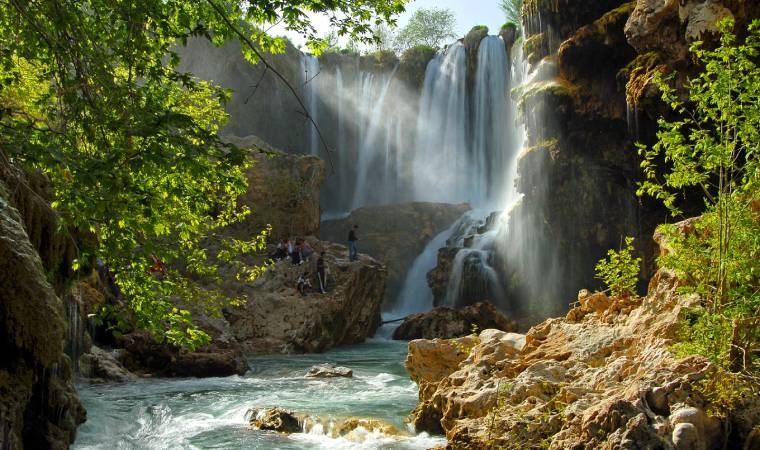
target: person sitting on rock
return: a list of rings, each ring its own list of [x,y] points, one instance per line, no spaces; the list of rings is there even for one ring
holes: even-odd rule
[[[276,260],[280,260],[286,258],[288,255],[287,249],[288,247],[288,239],[284,239],[279,242],[275,251],[271,255],[270,253],[270,258]]]
[[[294,247],[293,245],[292,251],[289,254],[291,258],[292,264],[293,265],[299,265],[304,261],[302,260],[301,247],[300,249],[301,243],[299,239]]]
[[[307,290],[311,288],[311,284],[309,278],[309,272],[304,272],[306,273],[301,274],[297,280],[297,290],[302,296],[306,295]]]
[[[325,295],[326,291],[326,265],[324,257],[326,252],[322,251],[319,258],[318,258],[316,263],[317,275],[319,284],[320,292]]]

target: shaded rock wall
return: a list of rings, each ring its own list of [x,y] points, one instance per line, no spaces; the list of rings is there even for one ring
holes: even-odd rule
[[[319,236],[324,240],[345,244],[350,228],[358,224],[359,250],[376,258],[387,266],[388,276],[385,298],[385,306],[392,306],[404,283],[406,276],[414,261],[432,238],[449,227],[463,214],[471,208],[465,204],[453,205],[416,202],[403,204],[361,208],[352,212],[347,218],[323,222]]]
[[[64,306],[54,285],[62,289],[66,279],[64,267],[69,267],[71,253],[67,238],[55,234],[56,218],[35,183],[6,162],[0,169],[0,315],[0,393],[0,447],[5,449],[42,448],[64,449],[73,441],[77,426],[85,420],[85,412],[78,399],[72,383],[72,363],[64,351],[67,328]]]

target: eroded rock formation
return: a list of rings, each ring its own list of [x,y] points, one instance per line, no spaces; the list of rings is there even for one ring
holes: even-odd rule
[[[30,177],[3,162],[0,168],[0,297],[0,410],[0,448],[15,449],[33,448],[66,449],[74,439],[77,426],[85,420],[85,412],[78,399],[72,383],[72,364],[64,349],[67,326],[63,303],[60,298],[68,273],[73,252],[70,237],[57,234],[56,216],[42,197],[44,182],[35,183],[35,177]]]
[[[699,384],[715,367],[702,357],[675,358],[669,349],[684,311],[698,301],[698,297],[678,295],[678,281],[671,271],[660,270],[652,280],[647,298],[610,298],[603,294],[581,293],[578,304],[565,318],[550,319],[534,327],[525,336],[487,330],[476,337],[470,336],[452,340],[420,340],[411,342],[406,364],[410,374],[420,387],[420,402],[412,416],[418,430],[444,431],[452,449],[509,448],[595,449],[604,448],[721,448],[725,439],[731,448],[741,448],[760,420],[757,396],[745,398],[728,419],[720,420],[706,413],[714,406]],[[727,434],[731,426],[742,431]],[[749,420],[743,416],[746,411],[753,411]]]

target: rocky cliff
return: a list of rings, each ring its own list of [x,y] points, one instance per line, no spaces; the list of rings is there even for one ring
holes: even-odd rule
[[[302,156],[280,152],[256,136],[238,137],[230,136],[225,139],[241,148],[249,149],[254,159],[254,164],[248,171],[248,190],[238,203],[251,209],[251,213],[242,224],[234,226],[233,231],[244,239],[250,239],[271,224],[272,230],[271,237],[276,240],[298,236],[314,236],[318,234],[321,221],[320,190],[325,180],[326,171],[324,161],[314,156]]]
[[[760,397],[749,395],[740,400],[721,418],[716,411],[726,412],[718,400],[705,394],[702,383],[716,367],[701,357],[677,358],[668,350],[685,310],[700,299],[678,294],[678,280],[668,270],[660,270],[652,280],[648,296],[641,298],[610,298],[601,293],[580,292],[577,306],[564,318],[547,320],[523,335],[486,330],[479,335],[450,340],[420,340],[411,342],[406,363],[408,371],[420,388],[420,402],[413,414],[413,421],[419,430],[444,431],[452,449],[512,448],[589,449],[673,449],[756,448],[760,420]]]
[[[5,161],[0,167],[0,299],[0,419],[0,448],[7,449],[39,448],[64,449],[74,440],[77,426],[85,420],[85,412],[78,399],[72,383],[72,362],[63,350],[68,330],[64,306],[60,296],[69,277],[68,270],[74,249],[70,236],[57,234],[57,218],[44,199],[46,182],[42,179],[24,174]]]
[[[357,262],[348,262],[346,246],[316,241],[312,238],[306,240],[316,252],[309,263],[294,265],[288,260],[282,260],[269,267],[265,274],[252,284],[240,283],[231,283],[229,288],[249,299],[242,309],[231,310],[226,316],[234,335],[249,354],[321,352],[335,346],[359,343],[375,333],[380,324],[380,308],[384,294],[386,271],[382,265],[370,257],[362,254]],[[318,254],[324,250],[325,254],[327,277],[326,294],[320,293],[315,263]],[[312,288],[303,296],[297,291],[297,279],[302,275],[310,280]]]
[[[386,265],[388,270],[388,278],[385,297],[385,305],[391,307],[403,285],[407,274],[415,259],[423,250],[428,242],[451,225],[463,214],[471,208],[465,204],[455,205],[417,202],[402,204],[360,208],[354,211],[346,219],[326,221],[321,225],[320,238],[331,242],[346,243],[349,229],[354,225],[358,225],[359,250],[374,257]]]

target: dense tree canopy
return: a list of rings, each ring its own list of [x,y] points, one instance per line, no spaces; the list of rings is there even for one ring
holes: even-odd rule
[[[408,23],[398,33],[396,37],[396,43],[397,51],[402,52],[410,48],[421,45],[435,48],[439,48],[445,44],[448,40],[456,38],[455,28],[456,22],[453,12],[448,9],[434,8],[426,9],[422,8],[414,12]]]
[[[208,338],[190,325],[189,314],[174,307],[172,296],[205,301],[213,308],[226,299],[213,289],[198,289],[198,281],[207,286],[218,280],[218,271],[201,243],[220,238],[215,231],[247,215],[236,207],[236,199],[246,186],[244,172],[250,159],[243,151],[221,142],[217,133],[227,118],[221,106],[229,93],[177,70],[178,57],[172,47],[192,36],[206,36],[218,45],[233,37],[243,40],[246,58],[256,63],[263,51],[284,50],[284,39],[269,36],[260,29],[277,22],[308,37],[311,49],[318,51],[324,47],[306,13],[326,14],[337,33],[355,39],[372,39],[371,28],[388,20],[401,11],[406,0],[292,0],[288,1],[170,0],[5,0],[0,5],[0,154],[4,164],[11,163],[46,174],[52,182],[55,208],[61,213],[63,227],[91,234],[93,243],[82,247],[78,265],[85,265],[100,257],[113,268],[141,326],[170,341],[193,346]],[[260,247],[260,237],[249,242],[224,240],[221,256],[230,256]],[[166,269],[158,276],[149,269],[159,259]],[[244,268],[240,276],[255,276],[257,268]]]

